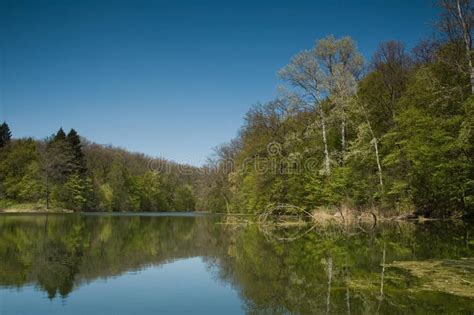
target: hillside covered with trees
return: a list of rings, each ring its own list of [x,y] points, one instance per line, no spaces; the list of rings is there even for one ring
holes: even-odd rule
[[[381,43],[369,62],[364,62],[355,42],[349,37],[337,38],[329,36],[316,42],[313,47],[298,54],[278,73],[285,84],[279,97],[272,101],[254,106],[245,116],[245,123],[236,139],[217,148],[207,168],[216,170],[209,180],[206,201],[210,209],[228,209],[228,211],[258,213],[264,211],[268,205],[285,203],[311,210],[323,207],[359,209],[376,209],[383,215],[397,215],[414,212],[428,216],[472,215],[474,211],[474,166],[473,161],[474,85],[471,30],[474,23],[474,15],[471,1],[440,1],[441,13],[434,38],[422,41],[409,52],[402,42],[390,41]]]
[[[9,126],[5,123],[1,126],[0,159],[0,208],[25,204],[24,207],[42,208],[56,208],[82,211],[182,211],[195,209],[193,190],[190,184],[190,177],[179,175],[177,164],[163,160],[153,162],[160,166],[167,172],[158,172],[157,166],[153,167],[152,159],[142,154],[131,153],[122,149],[90,143],[80,138],[76,131],[72,128],[67,135],[62,128],[54,135],[43,141],[28,139],[12,140]]]

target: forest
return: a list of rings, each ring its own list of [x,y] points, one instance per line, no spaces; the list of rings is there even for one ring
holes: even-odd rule
[[[151,167],[149,158],[142,154],[128,152],[122,149],[90,143],[80,137],[73,128],[66,134],[61,127],[54,135],[43,141],[31,139],[11,139],[11,131],[5,122],[1,127],[0,158],[0,207],[44,209],[64,209],[78,211],[173,211],[195,210],[195,204],[193,191],[189,177],[180,176],[176,164],[165,160],[160,160],[166,167],[167,172],[161,173]]]
[[[348,37],[337,38],[331,35],[316,41],[314,46],[297,54],[278,73],[283,82],[276,99],[252,106],[244,118],[244,123],[235,139],[217,147],[205,166],[199,167],[185,166],[112,147],[92,143],[83,138],[72,128],[67,135],[62,129],[46,140],[14,139],[6,122],[0,128],[0,209],[20,204],[38,207],[71,209],[77,211],[161,211],[202,210],[212,212],[261,213],[271,204],[289,204],[311,211],[342,208],[373,211],[385,216],[413,213],[429,217],[469,217],[474,215],[474,166],[473,162],[474,84],[471,29],[474,22],[474,15],[468,1],[461,6],[454,6],[452,1],[441,1],[441,14],[430,38],[423,40],[410,50],[400,41],[382,42],[369,61],[365,61],[354,40]],[[161,166],[157,171],[150,161],[158,161]]]
[[[409,51],[401,41],[382,41],[369,62],[364,62],[355,42],[349,37],[337,38],[330,36],[317,41],[313,47],[299,53],[278,73],[285,85],[280,88],[280,96],[273,101],[253,106],[246,115],[244,125],[235,139],[217,148],[208,166],[212,170],[205,199],[207,208],[239,212],[261,213],[271,204],[290,204],[311,211],[315,209],[340,209],[371,210],[383,216],[397,216],[407,213],[432,217],[472,216],[474,212],[474,166],[473,162],[474,84],[471,31],[474,19],[474,14],[469,2],[440,1],[441,13],[432,38],[423,40]]]

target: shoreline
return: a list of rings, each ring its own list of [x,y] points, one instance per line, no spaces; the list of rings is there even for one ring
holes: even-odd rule
[[[54,208],[56,209],[48,209],[43,208],[39,209],[29,208],[19,208],[11,207],[13,208],[0,209],[0,215],[17,214],[95,214],[129,214],[127,215],[140,214],[168,213],[172,214],[187,213],[203,214],[224,215],[232,217],[255,217],[259,214],[241,213],[233,213],[219,212],[215,213],[203,211],[157,211],[143,212],[125,211],[115,212],[93,211],[77,211],[66,209]],[[435,218],[416,216],[409,216],[377,217],[377,221],[419,222],[430,221],[447,221],[451,220],[472,221],[468,218],[459,217],[439,218],[433,217]],[[342,218],[336,215],[329,215],[322,220],[319,218],[313,218],[315,223],[321,223],[329,221],[337,221]]]
[[[44,209],[25,209],[10,208],[6,209],[0,209],[0,214],[71,214],[75,212],[73,210],[61,209],[48,209],[50,210]]]

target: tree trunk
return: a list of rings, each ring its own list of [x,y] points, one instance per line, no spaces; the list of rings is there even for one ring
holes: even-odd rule
[[[341,150],[342,154],[341,159],[341,165],[344,166],[345,164],[345,148],[346,144],[345,133],[345,126],[346,122],[345,121],[345,117],[343,116],[341,124]]]
[[[229,204],[227,197],[226,198],[225,194],[223,194],[223,197],[225,201],[227,214],[228,214],[230,213]]]
[[[322,127],[323,142],[324,146],[325,164],[325,171],[326,175],[329,175],[331,170],[330,169],[330,164],[328,146],[327,141],[326,126],[324,114],[323,110],[320,106],[321,123]]]
[[[46,176],[46,209],[49,209],[49,183],[48,176]]]
[[[383,191],[383,182],[382,169],[381,165],[379,152],[378,147],[378,141],[372,128],[366,111],[364,105],[361,105],[370,133],[371,134],[374,145],[375,152],[377,165],[378,169],[379,179],[379,183],[381,187],[382,193]]]
[[[472,63],[471,57],[469,51],[469,60],[470,76],[471,92],[474,96],[474,69]]]
[[[378,142],[376,138],[375,137],[373,138],[375,151],[377,164],[379,176],[379,182],[382,189],[383,192],[383,183],[382,170],[381,166],[379,153],[378,148]]]
[[[342,150],[344,153],[345,149],[346,142],[345,139],[345,119],[343,118],[341,125],[341,142]]]

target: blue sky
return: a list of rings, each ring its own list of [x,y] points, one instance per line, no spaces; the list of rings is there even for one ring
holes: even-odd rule
[[[410,48],[419,40],[430,35],[437,12],[431,0],[337,1],[256,1],[142,1],[92,1],[0,0],[0,120],[8,120],[15,137],[31,136],[42,139],[60,128],[75,128],[82,135],[94,142],[119,146],[135,151],[198,165],[204,162],[213,147],[234,137],[242,123],[242,117],[252,104],[268,101],[277,95],[277,86],[281,83],[276,73],[295,53],[311,47],[317,39],[333,34],[338,37],[348,35],[355,39],[361,52],[369,60],[379,42],[387,40],[403,40]]]

